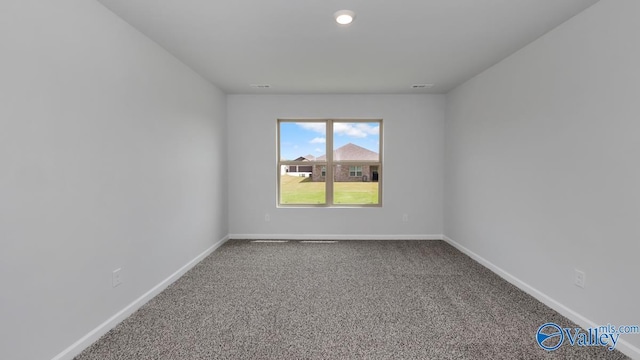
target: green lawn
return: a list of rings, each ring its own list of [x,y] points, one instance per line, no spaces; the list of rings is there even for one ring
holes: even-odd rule
[[[281,178],[281,204],[325,204],[325,182],[312,182],[310,178],[283,175]],[[378,204],[378,182],[336,182],[334,185],[334,203],[347,205],[352,204],[356,205],[369,204]]]

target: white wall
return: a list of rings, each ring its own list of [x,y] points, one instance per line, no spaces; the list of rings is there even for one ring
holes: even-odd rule
[[[513,55],[448,94],[445,128],[445,235],[588,320],[600,324],[640,324],[640,271],[637,258],[640,253],[640,49],[638,45],[640,30],[640,2],[633,0],[603,0]],[[587,284],[584,289],[573,286],[574,268],[586,271]],[[620,338],[640,348],[640,334]]]
[[[230,233],[235,237],[285,237],[298,235],[328,237],[356,238],[361,235],[406,238],[442,234],[442,159],[444,96],[436,95],[229,95],[228,100],[229,162],[229,201]],[[276,119],[281,118],[382,118],[384,122],[384,145],[383,208],[276,208]],[[403,213],[409,214],[409,222],[402,222]],[[265,221],[265,213],[270,213],[270,222]]]
[[[226,188],[225,95],[94,0],[3,0],[0,7],[0,233],[0,359],[50,359],[227,235]],[[121,266],[125,283],[115,289],[111,285],[111,271]]]

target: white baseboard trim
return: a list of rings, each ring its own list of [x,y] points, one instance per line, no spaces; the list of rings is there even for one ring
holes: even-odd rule
[[[107,320],[91,331],[57,355],[51,360],[71,360],[109,331],[161,292],[222,245],[229,239],[229,236],[225,236],[172,274],[144,294],[138,298]]]
[[[443,240],[482,265],[495,273],[502,278],[520,289],[572,321],[584,329],[599,326],[599,325],[540,291],[531,286],[479,255],[448,237],[444,234]],[[617,344],[616,349],[633,359],[640,359],[640,349],[620,338]]]
[[[230,234],[229,239],[264,240],[443,240],[443,234],[427,234],[405,235],[357,235],[335,234]]]

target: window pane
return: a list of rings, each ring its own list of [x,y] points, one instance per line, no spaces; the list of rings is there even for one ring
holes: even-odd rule
[[[378,180],[380,180],[379,167],[366,165],[358,166],[334,165],[334,189],[333,196],[335,204],[344,205],[354,205],[379,204]]]
[[[326,203],[325,189],[325,179],[320,174],[322,166],[319,165],[309,166],[310,172],[300,172],[301,168],[305,168],[305,166],[298,166],[298,172],[294,172],[286,171],[292,167],[283,164],[280,168],[280,204],[286,205],[289,204],[304,204],[309,205]]]
[[[334,122],[333,127],[333,139],[334,161],[348,161],[352,160],[379,161],[380,138],[379,133],[380,127],[380,123],[376,122]]]
[[[362,166],[350,166],[349,169],[349,176],[352,177],[362,177],[363,175],[362,170]]]
[[[326,161],[326,126],[325,122],[280,122],[280,160],[287,161]]]
[[[381,164],[381,140],[382,122],[374,120],[361,121],[327,120],[314,120],[310,121],[300,120],[278,120],[278,147],[279,159],[277,167],[279,176],[278,203],[282,205],[318,205],[322,206],[341,205],[381,205],[379,181],[380,177],[378,170]],[[332,194],[326,194],[327,187],[334,189]],[[332,178],[327,178],[328,170],[333,170]],[[327,155],[332,155],[332,161],[328,162]],[[331,203],[327,203],[327,197],[332,198]],[[327,154],[327,149],[332,152]]]

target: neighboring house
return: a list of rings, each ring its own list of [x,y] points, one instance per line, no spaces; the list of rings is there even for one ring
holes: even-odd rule
[[[284,167],[282,174],[290,175],[291,176],[295,176],[310,177],[312,173],[313,167],[312,165],[289,165]],[[316,158],[312,155],[307,155],[294,159],[294,161],[316,161]]]
[[[358,165],[336,165],[334,177],[336,182],[378,181],[378,166]],[[379,155],[375,152],[351,143],[349,143],[333,151],[333,157],[334,161],[379,161]],[[325,165],[313,165],[312,178],[313,181],[325,181],[326,169]],[[326,161],[326,154],[313,159],[316,161]],[[301,159],[308,159],[308,157],[302,157]]]

